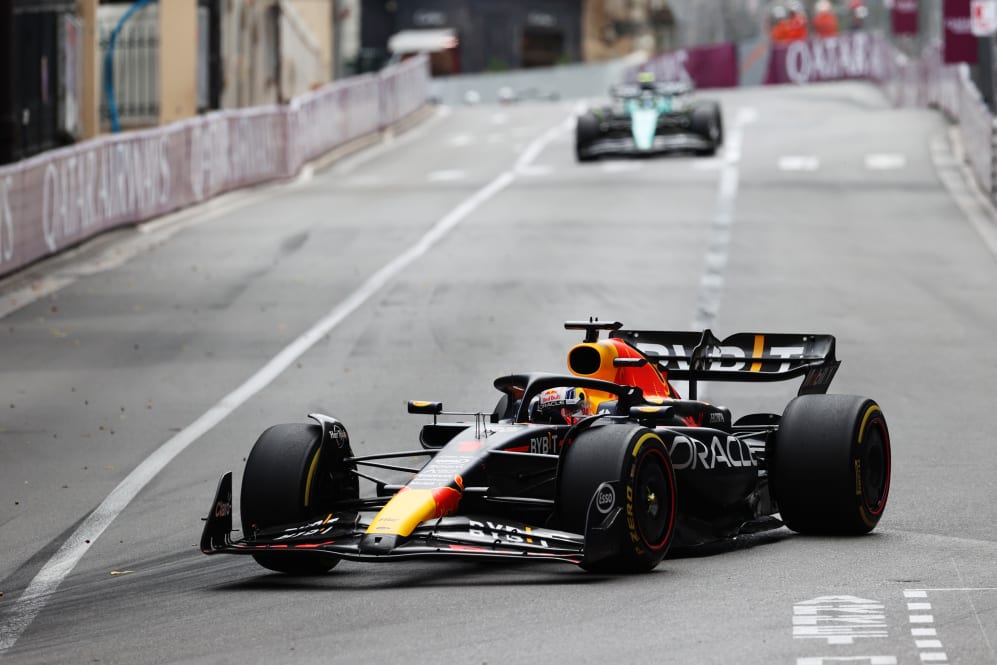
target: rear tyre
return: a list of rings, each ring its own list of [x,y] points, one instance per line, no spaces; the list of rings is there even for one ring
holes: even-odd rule
[[[576,125],[576,157],[579,162],[585,162],[594,161],[595,157],[591,155],[584,153],[584,149],[588,148],[600,135],[598,120],[592,112],[587,112],[577,118]]]
[[[330,506],[334,501],[357,497],[358,491],[357,480],[343,469],[330,468],[329,460],[321,460],[321,427],[315,424],[283,424],[270,427],[257,440],[246,463],[242,484],[240,506],[244,536],[250,537],[257,530],[303,521],[316,516],[328,514]],[[313,575],[327,572],[338,563],[339,558],[319,553],[304,552],[275,554],[263,553],[253,554],[254,559],[265,568],[279,572],[301,575]]]
[[[581,432],[565,453],[558,490],[558,508],[562,526],[568,531],[584,533],[591,500],[597,488],[604,482],[619,481],[625,492],[625,525],[615,554],[598,562],[583,565],[586,569],[595,572],[622,573],[640,573],[652,570],[665,556],[671,544],[676,514],[676,494],[674,473],[664,443],[654,431],[640,426],[603,425]]]
[[[772,451],[773,464],[770,478],[774,496],[785,524],[799,533],[860,535],[871,531],[881,518],[887,502],[891,469],[890,439],[885,417],[877,404],[868,398],[842,395],[806,395],[795,398],[787,405],[781,420]]]

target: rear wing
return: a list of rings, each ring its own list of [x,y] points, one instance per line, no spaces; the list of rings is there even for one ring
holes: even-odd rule
[[[608,336],[623,340],[667,373],[669,379],[689,380],[689,399],[696,399],[696,382],[704,381],[769,382],[804,376],[798,395],[826,393],[840,363],[835,357],[835,337],[824,334],[761,333],[737,333],[721,340],[708,329],[701,332],[685,331],[642,331],[621,329],[611,331]]]
[[[655,95],[666,97],[676,97],[693,93],[693,88],[690,84],[681,82],[665,82],[655,84],[651,90]],[[612,86],[610,89],[610,97],[617,99],[627,99],[638,98],[650,90],[637,84],[624,83]]]

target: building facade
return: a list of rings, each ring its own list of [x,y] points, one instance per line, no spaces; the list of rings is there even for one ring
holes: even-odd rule
[[[450,29],[458,40],[450,64],[440,63],[436,75],[549,66],[565,62],[574,62],[582,59],[582,2],[578,0],[506,0],[502,2],[491,0],[364,0],[362,7],[359,70],[372,69],[390,56],[388,42],[393,35],[405,31]]]

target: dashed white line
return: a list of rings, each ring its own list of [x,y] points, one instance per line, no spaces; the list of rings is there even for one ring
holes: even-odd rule
[[[708,241],[708,250],[705,260],[705,269],[700,281],[695,314],[692,324],[692,330],[701,330],[712,326],[718,313],[730,243],[739,178],[739,167],[744,127],[755,120],[757,113],[753,108],[743,108],[738,111],[726,142],[720,175],[716,208]]]
[[[908,614],[908,622],[912,625],[911,632],[913,638],[931,637],[936,639],[915,639],[915,646],[918,650],[921,662],[942,663],[948,663],[948,658],[946,652],[942,651],[943,647],[942,641],[937,638],[936,628],[912,627],[919,624],[934,624],[934,618],[933,614]],[[927,591],[922,589],[908,589],[903,592],[906,599],[921,599],[907,602],[907,608],[909,612],[920,612],[932,610],[932,603],[927,601]]]

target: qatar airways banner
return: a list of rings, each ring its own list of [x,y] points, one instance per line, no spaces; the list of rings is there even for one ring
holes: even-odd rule
[[[892,11],[892,30],[895,35],[905,35],[917,34],[919,29],[918,16],[918,0],[894,0]]]
[[[944,0],[943,9],[943,63],[950,64],[964,62],[970,64],[976,64],[978,53],[978,46],[977,39],[972,32],[971,9],[971,0]]]
[[[773,44],[770,51],[768,66],[764,84],[801,84],[849,79],[881,79],[886,65],[879,41],[868,33],[853,32],[834,37],[791,42],[784,44]]]
[[[684,82],[694,84],[696,88],[736,87],[739,82],[737,48],[733,42],[721,44],[689,48],[658,54],[643,65],[627,72],[626,81],[634,82],[638,72],[649,71],[654,73],[656,82]]]

